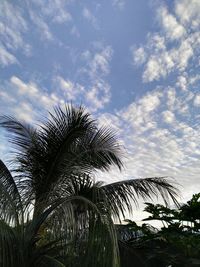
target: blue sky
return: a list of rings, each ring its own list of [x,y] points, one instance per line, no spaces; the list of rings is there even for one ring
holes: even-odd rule
[[[200,76],[200,1],[190,0],[158,1],[136,0],[79,1],[75,0],[51,0],[9,1],[1,0],[0,5],[0,113],[12,115],[29,123],[33,123],[46,114],[46,110],[51,110],[53,106],[71,102],[78,104],[83,103],[101,125],[112,125],[125,149],[125,170],[121,174],[114,169],[108,174],[99,174],[100,178],[109,182],[121,179],[140,177],[165,176],[174,177],[181,185],[183,200],[190,198],[192,194],[200,191],[200,142],[199,138],[200,128],[199,124],[200,114],[200,92],[199,88]],[[9,156],[9,147],[6,142],[4,133],[1,132],[0,155],[3,160],[7,160]]]

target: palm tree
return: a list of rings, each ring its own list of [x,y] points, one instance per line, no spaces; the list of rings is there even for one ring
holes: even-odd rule
[[[116,165],[120,170],[123,166],[120,156],[121,149],[112,131],[106,127],[98,128],[96,123],[82,107],[65,106],[65,109],[56,108],[43,123],[35,128],[14,118],[5,116],[0,118],[0,125],[7,130],[9,140],[14,147],[14,158],[11,171],[1,161],[0,172],[0,196],[2,200],[0,206],[0,217],[1,221],[0,232],[0,261],[6,262],[5,258],[8,254],[8,246],[12,251],[12,255],[22,255],[17,252],[18,242],[23,245],[18,247],[23,251],[23,257],[19,260],[25,262],[31,258],[30,253],[33,257],[28,266],[38,266],[38,261],[36,255],[40,255],[40,266],[69,266],[72,259],[72,266],[79,266],[81,257],[84,257],[81,266],[94,266],[94,259],[97,254],[100,258],[95,259],[95,265],[104,266],[118,266],[118,251],[113,221],[114,217],[121,218],[126,210],[131,211],[132,201],[137,203],[137,197],[150,198],[154,196],[161,195],[166,202],[171,198],[176,202],[177,192],[165,177],[127,180],[110,184],[95,182],[93,175],[96,170],[103,170],[108,171],[111,166]],[[11,262],[2,266],[13,266]],[[7,233],[5,238],[4,232],[5,228]],[[80,257],[75,256],[81,252]],[[91,250],[94,253],[91,258]],[[102,262],[103,258],[107,261]],[[80,250],[80,244],[83,249]]]
[[[5,267],[33,267],[40,266],[49,267],[95,266],[100,267],[119,266],[119,259],[117,245],[117,241],[114,226],[110,220],[110,217],[101,214],[96,205],[84,197],[76,196],[61,197],[48,204],[48,205],[40,214],[34,215],[32,210],[33,204],[25,199],[23,195],[20,183],[16,182],[8,169],[2,161],[0,161],[0,194],[1,198],[0,209],[0,266]],[[82,216],[78,221],[74,213],[74,205],[81,207]]]

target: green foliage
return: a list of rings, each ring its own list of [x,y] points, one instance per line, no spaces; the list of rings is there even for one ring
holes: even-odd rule
[[[200,193],[194,195],[186,204],[181,206],[177,209],[171,209],[168,207],[158,204],[146,203],[145,211],[151,215],[143,221],[157,220],[162,222],[163,226],[160,230],[156,230],[149,225],[145,224],[141,226],[137,226],[137,224],[131,221],[127,221],[128,223],[126,226],[129,231],[131,226],[133,231],[140,231],[140,236],[136,238],[126,240],[126,243],[130,245],[132,249],[141,248],[145,250],[145,254],[148,259],[147,266],[150,266],[159,262],[159,265],[154,266],[163,266],[170,265],[178,267],[181,266],[200,266],[200,197]]]

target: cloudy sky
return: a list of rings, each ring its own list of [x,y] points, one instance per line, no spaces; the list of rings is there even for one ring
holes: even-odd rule
[[[187,200],[194,193],[200,192],[200,86],[200,0],[170,0],[166,1],[128,0],[101,0],[97,1],[77,0],[23,0],[1,0],[0,5],[0,113],[13,115],[32,124],[45,115],[46,110],[50,110],[53,106],[71,102],[78,104],[82,103],[102,125],[112,125],[125,148],[125,169],[122,173],[112,170],[110,174],[101,174],[102,179],[109,181],[140,177],[165,176],[174,177],[181,185],[183,199]],[[7,160],[9,148],[4,135],[1,130],[0,155],[3,160]]]

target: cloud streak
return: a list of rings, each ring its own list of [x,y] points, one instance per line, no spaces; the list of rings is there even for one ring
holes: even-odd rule
[[[15,52],[21,50],[25,55],[29,55],[31,50],[31,45],[24,41],[23,34],[27,32],[28,28],[28,26],[26,22],[21,13],[21,11],[18,7],[13,5],[7,1],[1,1],[0,5],[0,9],[4,12],[1,12],[0,17],[0,39],[1,37],[0,46],[0,65],[4,67],[9,65],[18,63],[18,60],[15,55]]]

